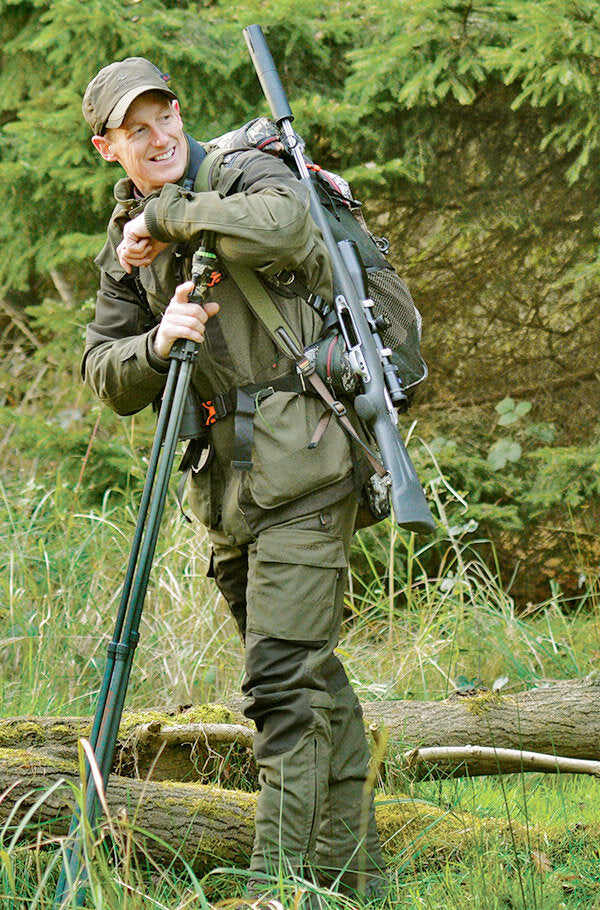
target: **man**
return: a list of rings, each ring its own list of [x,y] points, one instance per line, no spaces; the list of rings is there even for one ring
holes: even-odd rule
[[[178,102],[159,71],[144,58],[132,58],[105,66],[86,88],[83,115],[92,129],[94,146],[105,161],[119,163],[128,175],[115,185],[116,207],[109,222],[107,242],[96,260],[102,273],[94,322],[88,326],[83,368],[85,380],[99,398],[121,415],[133,414],[159,397],[165,383],[171,346],[178,337],[203,342],[191,381],[201,414],[212,414],[190,459],[204,449],[201,465],[190,472],[189,500],[197,517],[208,527],[212,550],[210,571],[227,602],[246,644],[245,714],[256,722],[255,753],[261,779],[251,868],[256,882],[281,869],[368,892],[380,887],[384,875],[370,792],[363,793],[369,757],[359,703],[334,652],[341,623],[349,548],[357,509],[353,477],[354,457],[346,433],[331,419],[316,445],[308,448],[325,410],[319,399],[305,394],[293,360],[282,351],[249,304],[243,275],[249,271],[259,278],[259,293],[268,295],[304,346],[320,334],[321,317],[283,283],[290,276],[326,299],[332,296],[332,278],[326,247],[309,213],[308,195],[283,162],[263,152],[248,149],[228,156],[211,170],[209,190],[193,191],[199,145],[184,133]],[[189,260],[204,231],[214,232],[219,263],[211,301],[202,307],[190,302]],[[240,400],[252,405],[242,414]]]

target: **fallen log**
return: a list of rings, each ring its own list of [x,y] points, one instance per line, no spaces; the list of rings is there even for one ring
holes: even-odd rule
[[[400,761],[403,754],[418,748],[481,746],[541,753],[551,756],[600,761],[600,674],[592,674],[584,679],[566,681],[514,694],[486,691],[470,696],[454,696],[439,702],[397,701],[373,701],[364,705],[365,718],[369,720],[374,734],[385,727],[389,737],[391,753]],[[475,752],[468,758],[438,755],[431,762],[424,759],[412,764],[415,777],[493,774],[518,770],[537,770],[527,763],[510,761],[505,765],[495,757],[490,763],[490,759]]]
[[[106,795],[114,826],[122,831],[124,841],[130,832],[139,847],[166,864],[180,857],[200,872],[224,863],[246,864],[253,843],[256,794],[206,785],[178,782],[161,782],[135,780],[112,773]],[[78,761],[53,757],[38,750],[0,749],[0,826],[9,819],[10,828],[14,828],[31,813],[24,836],[41,830],[50,836],[67,834],[74,806],[74,787],[80,786]],[[32,813],[32,808],[37,801],[38,807]],[[59,787],[53,787],[59,781],[63,782]]]
[[[131,843],[162,864],[185,861],[198,873],[223,865],[246,866],[250,854],[254,833],[254,820],[257,794],[196,783],[140,781],[113,774],[110,778],[106,795],[111,817],[110,824],[104,823],[103,833],[110,833],[116,843],[116,855],[124,854]],[[508,819],[479,818],[468,813],[438,807],[423,800],[399,797],[382,799],[376,807],[376,818],[384,850],[388,857],[402,858],[403,866],[412,861],[438,863],[474,845],[483,850],[503,844],[510,849],[515,840],[522,849],[538,841],[542,834]],[[0,748],[0,826],[9,834],[24,822],[19,839],[36,838],[41,830],[49,839],[67,834],[74,802],[74,789],[79,786],[77,761],[47,756],[42,751]]]
[[[120,726],[113,770],[122,776],[143,779],[151,772],[153,781],[168,780],[209,782],[217,779],[231,787],[247,788],[257,776],[252,750],[253,728],[247,726],[239,714],[229,708],[217,705],[203,705],[184,709],[178,708],[125,713]],[[38,750],[57,759],[77,759],[78,739],[90,737],[91,718],[33,716],[0,719],[0,747]]]
[[[401,701],[377,701],[363,703],[364,715],[375,738],[386,728],[389,741],[389,755],[406,767],[405,754],[417,749],[475,746],[517,750],[591,761],[600,761],[600,674],[513,694],[483,692],[470,696],[454,695],[441,702]],[[144,778],[152,766],[153,780],[208,781],[218,779],[232,786],[246,786],[257,777],[251,750],[252,729],[240,714],[238,705],[226,706],[210,705],[181,709],[127,713],[120,728],[115,768],[121,775]],[[78,737],[90,735],[90,719],[74,718],[25,717],[0,720],[0,746],[41,749],[59,758],[75,758]],[[411,772],[417,777],[475,775],[532,768],[528,762],[501,764],[495,756],[492,762],[475,751],[467,759],[448,754],[412,762]]]

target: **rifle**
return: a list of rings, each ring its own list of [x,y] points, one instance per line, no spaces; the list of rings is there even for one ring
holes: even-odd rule
[[[429,533],[436,528],[425,495],[398,429],[396,409],[406,408],[406,399],[396,367],[390,360],[390,351],[382,343],[366,287],[364,268],[353,243],[347,239],[336,243],[312,180],[292,125],[294,117],[260,25],[251,25],[244,29],[244,35],[258,78],[274,119],[278,125],[293,157],[302,183],[309,189],[311,216],[322,234],[331,259],[334,283],[334,302],[340,331],[345,342],[350,362],[362,385],[362,391],[354,398],[354,408],[359,418],[363,420],[376,440],[391,489],[390,497],[395,519],[399,526],[410,531]]]

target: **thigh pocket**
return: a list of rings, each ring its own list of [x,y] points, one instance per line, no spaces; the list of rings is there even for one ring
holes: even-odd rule
[[[279,527],[265,530],[259,535],[249,569],[248,602],[248,631],[279,639],[301,641],[317,641],[329,638],[336,611],[336,598],[339,588],[338,581],[347,564],[342,539],[326,533],[305,529]]]

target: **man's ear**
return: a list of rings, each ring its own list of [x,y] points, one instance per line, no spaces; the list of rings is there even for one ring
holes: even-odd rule
[[[182,118],[181,119],[181,114],[180,105],[178,99],[172,99],[171,104],[173,109],[179,117],[180,121]]]
[[[117,156],[112,150],[111,144],[106,136],[98,135],[94,135],[91,140],[95,148],[104,160],[111,162],[114,162],[118,160]]]

